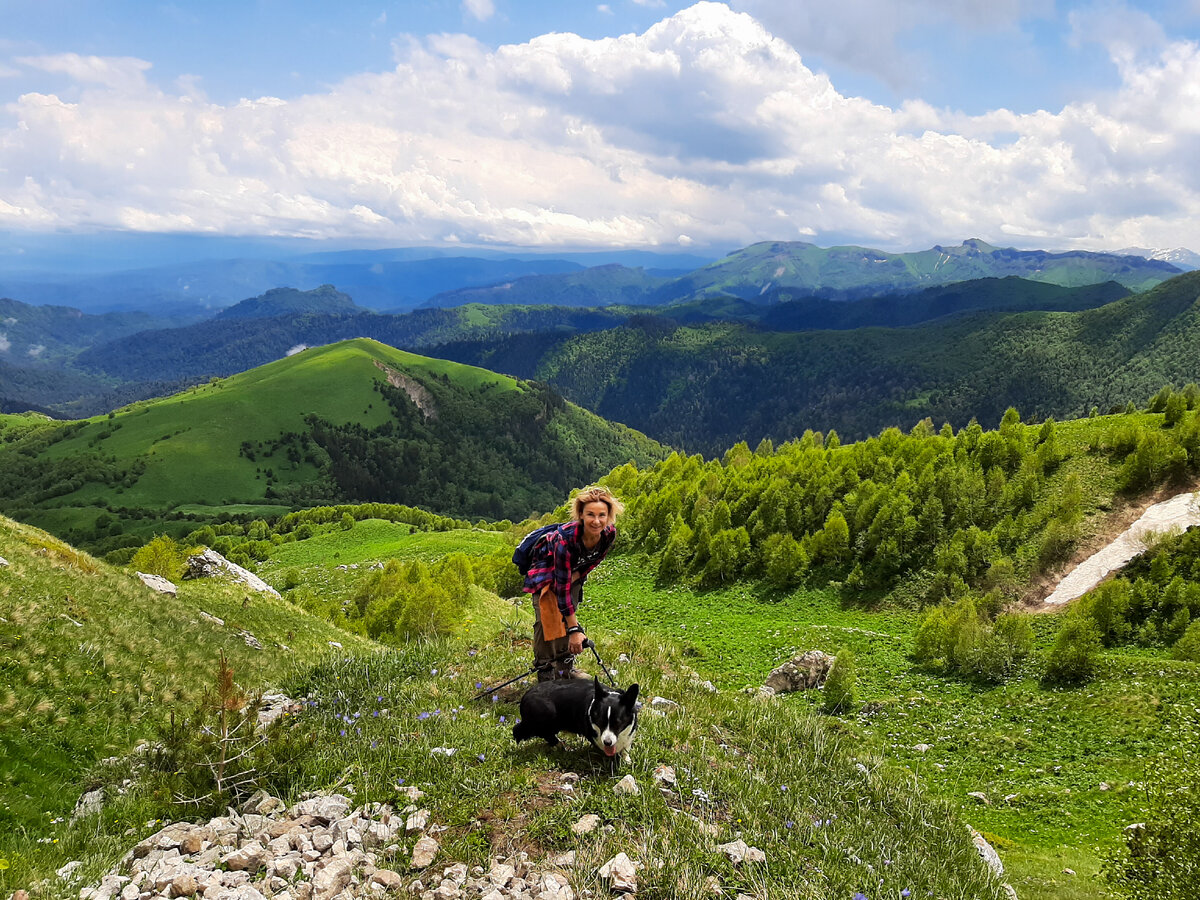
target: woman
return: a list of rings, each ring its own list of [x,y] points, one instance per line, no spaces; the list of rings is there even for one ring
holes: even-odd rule
[[[606,555],[616,537],[615,519],[625,508],[607,488],[596,486],[583,489],[573,501],[574,520],[550,532],[535,544],[523,590],[534,596],[534,664],[540,682],[557,678],[590,677],[574,668],[575,657],[583,650],[585,634],[576,617],[576,610],[582,598],[582,587],[588,575]]]

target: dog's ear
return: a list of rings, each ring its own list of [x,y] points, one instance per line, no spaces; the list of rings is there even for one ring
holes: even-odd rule
[[[635,683],[629,686],[623,694],[622,701],[625,705],[632,706],[636,703],[639,689],[639,685]]]
[[[598,676],[594,678],[595,693],[597,700],[601,700],[605,695],[606,691]]]

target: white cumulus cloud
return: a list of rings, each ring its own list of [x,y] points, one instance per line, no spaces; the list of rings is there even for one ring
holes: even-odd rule
[[[481,22],[486,21],[492,17],[495,13],[495,6],[493,0],[463,0],[463,8],[464,12],[473,18]]]
[[[1200,49],[1177,42],[1123,57],[1113,49],[1123,84],[1111,94],[1067,105],[1058,113],[962,115],[914,101],[892,108],[849,95],[805,64],[797,48],[750,15],[702,1],[637,34],[594,40],[562,32],[492,49],[463,34],[399,41],[393,70],[353,76],[319,94],[215,104],[196,91],[173,92],[149,83],[142,62],[59,56],[41,66],[93,85],[69,101],[50,91],[22,95],[0,116],[0,227],[122,228],[557,246],[729,245],[763,239],[836,239],[904,249],[972,237],[1019,243],[1024,235],[1050,247],[1200,246]],[[1022,0],[980,6],[979,15],[1010,16]],[[914,8],[932,6],[932,0],[902,0]]]

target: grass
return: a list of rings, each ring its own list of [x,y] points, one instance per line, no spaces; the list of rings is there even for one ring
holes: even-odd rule
[[[1123,826],[1142,819],[1144,760],[1168,750],[1165,723],[1200,706],[1200,666],[1168,660],[1143,650],[1106,652],[1102,676],[1084,687],[1066,690],[1044,689],[1036,661],[1003,686],[975,684],[919,668],[907,658],[918,617],[907,611],[871,612],[844,605],[833,590],[800,590],[781,596],[761,595],[744,583],[709,592],[656,588],[650,575],[628,556],[607,560],[589,582],[586,605],[579,613],[585,624],[611,630],[648,629],[672,642],[696,668],[727,690],[761,684],[771,669],[807,649],[853,648],[858,661],[858,712],[833,723],[861,746],[908,769],[933,794],[945,800],[964,819],[993,838],[1021,898],[1076,898],[1104,896],[1098,876],[1102,856],[1119,842]],[[1058,623],[1052,615],[1034,618],[1039,649],[1049,646]],[[817,692],[788,697],[787,705],[818,708],[822,699]],[[990,806],[966,796],[978,790],[988,795]]]

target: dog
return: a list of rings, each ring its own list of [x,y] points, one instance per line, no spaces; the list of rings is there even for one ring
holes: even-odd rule
[[[518,742],[537,737],[543,738],[552,748],[560,743],[557,736],[560,731],[567,731],[587,738],[608,757],[629,763],[629,750],[637,725],[637,699],[639,687],[635,682],[624,691],[604,686],[597,677],[592,684],[580,679],[566,679],[537,683],[525,693],[520,702],[520,721],[513,727],[513,737]]]

